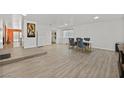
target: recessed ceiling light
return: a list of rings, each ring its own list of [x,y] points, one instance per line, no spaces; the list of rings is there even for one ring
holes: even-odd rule
[[[64,25],[67,26],[69,24],[65,23]]]
[[[100,18],[97,16],[96,16],[92,18],[96,19],[95,20]]]
[[[23,16],[27,16],[27,14],[22,14]]]

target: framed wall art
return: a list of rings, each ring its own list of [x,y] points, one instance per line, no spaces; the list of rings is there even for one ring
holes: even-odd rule
[[[35,31],[36,33],[35,29],[36,31],[35,27],[35,24],[33,23],[27,23],[27,37],[35,37]]]

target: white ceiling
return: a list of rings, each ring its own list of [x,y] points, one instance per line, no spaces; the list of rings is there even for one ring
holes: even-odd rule
[[[35,21],[42,25],[49,25],[57,27],[60,27],[64,25],[65,24],[71,25],[71,26],[75,25],[73,26],[80,25],[89,24],[98,22],[105,21],[120,19],[124,18],[124,15],[122,14],[27,14],[29,15],[25,16],[25,19]],[[0,18],[6,19],[5,21],[10,24],[11,22],[12,14],[0,14]],[[96,16],[97,16],[101,17],[97,20],[95,20],[92,18]]]
[[[0,19],[4,20],[3,21],[7,26],[8,27],[18,28],[21,29],[22,25],[22,15],[20,14],[0,14]]]
[[[0,14],[0,19],[1,19],[7,24],[5,25],[11,26],[12,24],[12,15],[10,14]]]
[[[120,19],[124,18],[124,15],[122,14],[28,14],[26,17],[27,19],[36,21],[41,23],[42,24],[47,25],[51,24],[49,25],[61,26],[65,24],[74,25],[80,25],[94,23],[104,21],[106,21]],[[96,20],[93,19],[94,16],[99,16],[100,18]]]

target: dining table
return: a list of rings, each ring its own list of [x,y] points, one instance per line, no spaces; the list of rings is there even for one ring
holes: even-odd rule
[[[92,49],[92,41],[90,40],[91,41],[87,41],[82,38],[83,40],[84,45],[86,45],[87,46],[89,51],[93,50]],[[77,45],[77,42],[75,37],[74,42],[75,40],[75,45]]]

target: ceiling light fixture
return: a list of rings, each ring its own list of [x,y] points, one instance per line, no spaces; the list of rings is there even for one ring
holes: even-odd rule
[[[95,20],[100,19],[98,18],[100,17],[97,16],[93,17]]]
[[[22,14],[23,16],[27,16],[27,14]]]
[[[65,23],[64,25],[66,26],[69,25]]]

